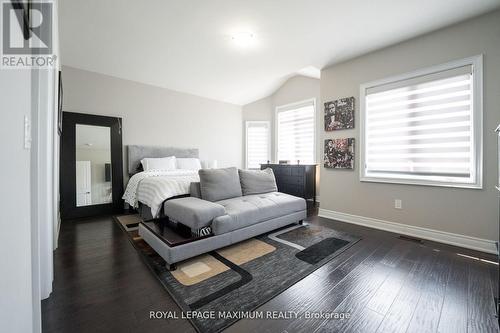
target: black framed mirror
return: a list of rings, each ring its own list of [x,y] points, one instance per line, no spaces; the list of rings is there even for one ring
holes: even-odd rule
[[[68,112],[63,112],[61,144],[60,171],[61,215],[62,220],[118,213],[123,212],[123,167],[121,118]]]

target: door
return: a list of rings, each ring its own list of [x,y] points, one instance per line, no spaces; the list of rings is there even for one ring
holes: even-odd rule
[[[66,220],[85,217],[123,213],[124,207],[122,198],[123,194],[123,174],[122,137],[121,118],[77,113],[63,112],[63,121],[61,141],[61,160],[60,167],[61,219]]]
[[[78,207],[83,206],[87,206],[92,204],[91,185],[91,161],[76,161],[76,185],[77,205]]]

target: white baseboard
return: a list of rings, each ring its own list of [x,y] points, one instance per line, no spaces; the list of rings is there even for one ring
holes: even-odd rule
[[[419,238],[447,244],[494,254],[497,254],[496,245],[495,241],[441,231],[431,229],[408,225],[377,219],[349,214],[320,208],[318,216],[322,217],[363,226],[387,231]]]

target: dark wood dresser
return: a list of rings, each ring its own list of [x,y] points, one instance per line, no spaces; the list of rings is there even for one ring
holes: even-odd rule
[[[261,164],[261,169],[271,168],[275,175],[278,191],[303,198],[312,201],[313,205],[316,205],[316,174],[317,164]]]

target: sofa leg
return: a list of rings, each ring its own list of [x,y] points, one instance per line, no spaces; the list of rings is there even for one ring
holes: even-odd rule
[[[298,223],[300,224],[298,225],[303,225],[304,223],[303,219],[302,221],[301,219]]]
[[[175,271],[176,269],[176,265],[177,264],[173,263],[172,264],[166,263],[166,266],[167,270],[171,271]]]

